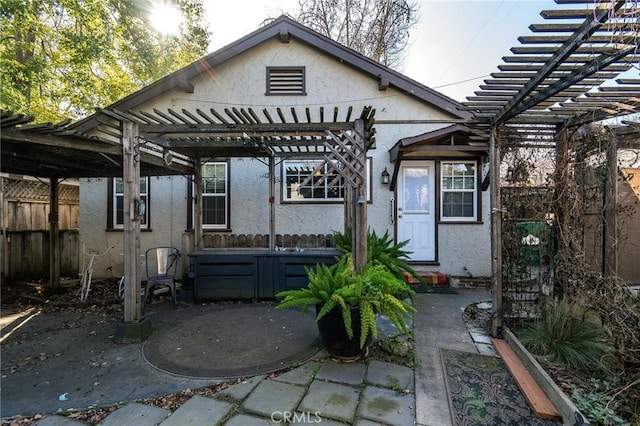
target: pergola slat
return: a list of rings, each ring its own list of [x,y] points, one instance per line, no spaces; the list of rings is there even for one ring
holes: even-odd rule
[[[228,126],[231,124],[219,113],[214,109],[212,108],[211,107],[210,111],[220,122]]]
[[[155,114],[159,116],[167,122],[173,124],[178,124],[178,123],[175,119],[164,113],[156,108],[153,109],[153,110]]]
[[[200,119],[193,114],[184,108],[181,110],[183,114],[190,118],[194,123],[199,124],[205,124]]]
[[[201,117],[205,119],[206,121],[207,122],[211,124],[215,123],[215,121],[205,113],[205,112],[198,108],[197,110],[196,108],[196,113]]]

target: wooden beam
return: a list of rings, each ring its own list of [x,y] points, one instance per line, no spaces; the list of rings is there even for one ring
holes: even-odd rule
[[[236,124],[210,124],[206,123],[202,124],[156,124],[140,125],[140,131],[153,135],[158,134],[174,137],[203,136],[235,136],[240,137],[244,132],[252,137],[269,136],[276,136],[282,133],[287,134],[303,135],[319,133],[328,130],[336,132],[344,130],[349,130],[353,129],[353,124],[346,122],[316,123],[249,123],[247,119],[241,114],[237,116],[230,110],[228,110],[230,117],[236,117],[237,122]],[[240,116],[245,122],[241,122]]]
[[[269,250],[275,250],[276,229],[275,194],[275,160],[273,156],[269,156],[268,162],[269,196],[268,200],[269,204]]]
[[[490,148],[490,194],[491,216],[491,243],[492,265],[492,309],[493,313],[491,321],[491,335],[494,337],[501,337],[502,332],[504,311],[503,307],[502,286],[502,209],[500,175],[500,139],[497,126],[493,126],[491,130],[489,142]]]
[[[203,204],[202,199],[203,188],[202,187],[202,165],[201,158],[194,158],[195,167],[194,168],[194,184],[195,188],[194,201],[194,236],[195,244],[194,244],[196,251],[202,249],[203,230],[202,209]]]
[[[536,101],[523,102],[540,83],[553,73],[558,66],[567,58],[571,56],[582,43],[585,40],[591,36],[595,30],[606,22],[611,11],[616,11],[624,5],[625,1],[618,1],[610,8],[605,6],[594,10],[591,16],[587,17],[577,30],[562,45],[543,67],[518,93],[514,98],[498,112],[493,120],[494,124],[502,123],[526,110],[550,96],[598,71],[601,67],[597,67],[592,71],[588,73],[584,70],[574,72],[575,77],[562,79],[560,84],[556,83],[557,87],[552,90],[546,89],[544,94],[539,94],[534,97]]]
[[[123,151],[124,217],[123,243],[125,278],[124,313],[124,323],[135,323],[142,320],[140,287],[141,283],[139,274],[140,252],[140,217],[137,210],[140,200],[140,164],[136,154],[136,142],[138,138],[138,124],[128,121],[123,121],[122,147]]]
[[[355,271],[363,271],[367,263],[367,235],[368,231],[367,222],[367,205],[365,193],[367,195],[367,179],[359,179],[359,186],[353,189],[358,193],[354,193],[355,201],[355,217],[354,230],[353,234],[355,238],[354,261],[354,267]],[[366,148],[367,144],[364,137],[365,133],[364,123],[364,119],[357,119],[355,123],[355,144],[357,147],[357,157],[360,163],[358,166],[360,168],[359,173],[365,176],[366,162]]]
[[[46,134],[2,128],[2,139],[4,140],[49,146],[61,148],[72,149],[96,152],[102,152],[108,154],[116,154],[120,155],[122,153],[120,144],[110,143],[102,141],[89,141],[85,139],[74,137],[68,137],[51,134]]]
[[[49,244],[50,280],[49,285],[53,287],[59,286],[60,274],[60,253],[59,230],[59,182],[57,177],[50,178],[50,191],[49,202],[50,206],[49,221]]]
[[[605,211],[604,209],[603,239],[602,243],[604,247],[603,254],[603,272],[605,276],[617,276],[618,270],[618,251],[620,247],[618,244],[617,219],[618,169],[618,147],[617,138],[611,131],[609,139],[610,143],[607,150],[607,166],[608,174],[605,186]]]

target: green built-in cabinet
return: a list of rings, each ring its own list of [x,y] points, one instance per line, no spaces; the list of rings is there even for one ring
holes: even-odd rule
[[[267,299],[272,298],[280,291],[305,287],[308,283],[305,267],[313,268],[320,263],[329,265],[334,264],[340,253],[333,249],[304,249],[300,251],[272,251],[264,249],[250,249],[210,249],[190,254],[194,276],[193,296],[196,302],[203,300],[258,299]]]

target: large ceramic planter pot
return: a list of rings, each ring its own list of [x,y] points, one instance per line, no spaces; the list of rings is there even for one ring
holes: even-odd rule
[[[354,360],[363,357],[366,353],[367,349],[371,342],[371,334],[368,335],[364,346],[360,349],[361,326],[361,319],[359,307],[351,307],[351,314],[353,334],[353,338],[349,340],[344,324],[340,307],[335,307],[324,316],[317,321],[320,336],[328,353],[333,357],[344,360]],[[316,315],[321,310],[321,305],[316,305]]]

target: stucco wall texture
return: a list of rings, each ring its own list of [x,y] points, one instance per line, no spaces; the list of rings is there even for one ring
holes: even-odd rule
[[[175,89],[135,109],[146,110],[187,109],[193,111],[197,108],[207,111],[212,107],[220,112],[231,106],[255,109],[282,107],[287,113],[293,106],[308,107],[316,120],[319,116],[319,107],[324,106],[325,116],[337,106],[340,111],[339,120],[343,120],[350,106],[357,116],[363,107],[371,105],[375,108],[376,121],[451,119],[450,115],[394,88],[379,90],[377,79],[367,75],[314,48],[292,39],[288,44],[274,40],[268,41],[216,67],[202,72],[200,76],[190,81],[195,87],[193,94]],[[268,215],[269,203],[267,166],[256,158],[230,158],[230,229],[235,234],[269,234]],[[438,225],[438,264],[432,269],[454,275],[462,275],[465,267],[476,276],[490,276],[489,192],[482,192],[482,223]],[[96,277],[122,274],[122,232],[107,230],[107,179],[82,179],[80,187],[80,212],[81,246],[102,251],[113,247],[108,255],[98,260],[94,273]],[[184,177],[152,177],[150,184],[150,231],[141,232],[142,251],[151,246],[170,245],[182,248],[187,225],[187,188],[189,181]],[[368,225],[380,234],[389,231],[393,236],[395,231],[391,219],[391,199],[394,195],[387,185],[382,185],[380,177],[383,170],[393,171],[388,151],[399,139],[424,133],[448,125],[440,123],[393,123],[376,125],[376,147],[367,153],[372,159],[372,201],[368,206]],[[283,204],[281,183],[276,183],[276,234],[327,234],[343,228],[343,204]],[[305,66],[307,96],[265,96],[266,70],[267,66]],[[277,182],[282,182],[282,168],[279,164],[276,168]]]

